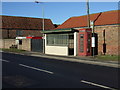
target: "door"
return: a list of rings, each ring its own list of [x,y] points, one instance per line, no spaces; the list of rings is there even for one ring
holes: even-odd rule
[[[74,55],[74,34],[72,33],[73,34],[69,34],[68,43],[68,54],[70,55]]]
[[[43,53],[43,39],[31,39],[31,47],[32,51],[36,52],[40,52]]]
[[[85,41],[84,34],[79,34],[79,54],[82,54],[80,55],[84,54],[85,50],[85,46],[84,45]]]
[[[78,37],[78,55],[81,56],[90,56],[91,54],[91,36],[92,32],[91,34],[91,29],[80,29]]]

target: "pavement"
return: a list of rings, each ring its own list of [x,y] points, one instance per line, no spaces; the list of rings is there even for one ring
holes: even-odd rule
[[[40,57],[53,59],[58,60],[66,61],[73,62],[82,63],[96,65],[104,66],[118,68],[120,67],[120,62],[116,61],[112,61],[108,60],[110,61],[106,60],[108,61],[104,60],[99,60],[91,56],[86,56],[88,57],[82,56],[83,57],[79,56],[63,56],[53,55],[49,55],[37,52],[26,52],[22,53],[16,53],[14,54],[18,54],[30,56]],[[13,52],[8,52],[11,53]]]

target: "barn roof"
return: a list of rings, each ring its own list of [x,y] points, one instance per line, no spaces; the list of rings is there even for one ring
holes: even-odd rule
[[[6,16],[2,15],[2,28],[15,29],[26,29],[30,30],[28,29],[32,30],[30,29],[37,30],[42,30],[42,23],[43,19],[41,18],[36,18],[24,17],[10,16]],[[51,20],[49,19],[44,19],[45,23],[44,22],[45,26],[45,30],[50,30],[54,29],[54,26]]]
[[[105,25],[116,24],[120,24],[120,22],[118,16],[120,15],[118,15],[120,11],[120,10],[114,10],[112,11],[102,12],[94,14],[90,14],[90,19],[91,21],[95,21],[95,25]],[[87,15],[83,15],[85,16],[72,17],[67,20],[62,24],[55,29],[73,28],[82,27],[86,27],[87,25]]]

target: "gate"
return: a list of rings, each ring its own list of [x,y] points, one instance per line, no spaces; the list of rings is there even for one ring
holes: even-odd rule
[[[43,39],[31,39],[31,50],[35,52],[39,52],[43,53]]]

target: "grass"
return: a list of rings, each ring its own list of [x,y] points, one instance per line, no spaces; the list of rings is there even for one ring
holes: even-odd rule
[[[8,49],[4,48],[1,49],[0,47],[0,50],[8,52],[11,52],[22,53],[26,51],[24,50],[12,48]]]
[[[94,57],[99,60],[103,60],[106,61],[104,60],[109,61],[118,61],[119,60],[120,62],[120,56],[114,55],[98,55]],[[18,53],[22,53],[27,52],[25,50],[17,49],[13,48],[9,49],[2,48],[2,50],[0,47],[0,50],[7,52],[13,52]]]
[[[116,61],[120,60],[120,56],[114,55],[99,55],[95,57],[98,59],[103,60],[107,60]]]

